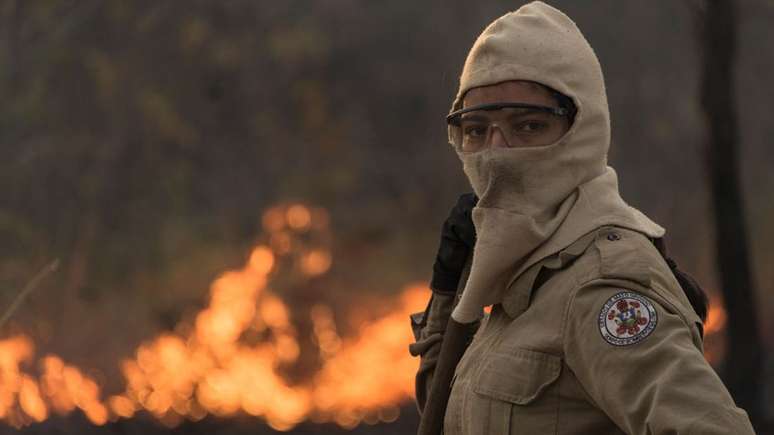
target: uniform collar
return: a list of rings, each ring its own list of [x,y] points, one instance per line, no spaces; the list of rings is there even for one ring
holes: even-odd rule
[[[556,270],[563,268],[586,251],[589,246],[595,239],[598,233],[606,228],[605,227],[590,232],[582,236],[568,246],[561,250],[538,261],[518,275],[511,278],[511,282],[506,291],[502,303],[504,310],[509,317],[514,318],[524,312],[528,307],[530,303],[534,285],[540,271],[544,268]]]

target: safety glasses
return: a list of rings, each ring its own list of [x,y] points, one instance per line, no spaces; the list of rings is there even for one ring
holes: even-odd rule
[[[447,122],[451,125],[459,128],[457,132],[459,145],[464,152],[475,152],[486,148],[493,140],[495,128],[499,130],[506,146],[511,147],[530,147],[547,145],[559,139],[569,127],[569,109],[522,103],[493,103],[474,106],[452,112],[447,117]]]

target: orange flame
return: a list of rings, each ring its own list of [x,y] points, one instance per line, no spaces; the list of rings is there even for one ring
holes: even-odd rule
[[[76,408],[81,409],[92,423],[99,425],[104,424],[108,418],[107,408],[99,401],[99,388],[95,381],[81,373],[77,368],[65,364],[60,358],[50,355],[41,359],[42,373],[39,382],[29,375],[21,372],[19,367],[22,363],[31,361],[34,351],[32,341],[26,336],[21,335],[0,341],[0,419],[6,420],[11,426],[18,427],[31,423],[46,420],[51,410],[63,416]]]
[[[390,312],[379,319],[359,323],[355,337],[339,336],[333,310],[325,305],[314,305],[309,314],[313,329],[312,340],[317,346],[321,362],[317,372],[307,380],[291,382],[283,374],[283,370],[297,362],[302,351],[289,307],[269,286],[271,276],[290,262],[292,272],[303,279],[321,276],[332,268],[332,256],[325,242],[329,237],[328,216],[325,210],[299,204],[271,207],[261,216],[267,242],[254,248],[243,268],[224,273],[211,283],[209,304],[190,322],[183,321],[174,332],[165,332],[138,347],[133,357],[120,363],[126,382],[125,391],[101,400],[99,387],[95,381],[53,354],[41,358],[39,380],[19,368],[33,360],[34,348],[31,339],[22,335],[0,340],[0,419],[15,427],[43,421],[52,413],[63,415],[79,408],[95,426],[121,418],[130,418],[140,411],[148,412],[168,426],[175,426],[185,419],[196,421],[208,415],[225,416],[243,413],[262,418],[276,430],[289,430],[305,419],[321,422],[333,421],[345,428],[351,428],[363,421],[370,423],[394,421],[400,414],[397,405],[413,397],[413,382],[418,362],[407,354],[407,344],[413,340],[407,321],[409,313],[424,309],[430,290],[424,285],[408,285]],[[726,313],[720,300],[713,298],[705,327],[705,355],[710,362],[717,361],[720,352],[715,339],[726,325]],[[308,243],[310,237],[324,241],[315,245]]]
[[[365,419],[370,422],[395,420],[398,416],[397,404],[413,396],[414,376],[417,369],[417,361],[406,357],[407,345],[412,339],[407,323],[408,314],[422,308],[427,301],[429,288],[417,285],[407,288],[402,295],[399,309],[377,321],[363,326],[359,331],[360,336],[345,340],[337,339],[329,314],[319,309],[314,316],[316,333],[325,361],[313,384],[312,399],[318,414],[318,420],[326,421],[332,419],[345,428],[352,428]]]
[[[40,381],[20,371],[19,365],[32,359],[34,349],[30,339],[20,336],[0,341],[0,418],[17,427],[45,420],[51,411],[64,415],[78,408],[96,425],[120,418],[130,418],[143,409],[168,426],[175,426],[185,418],[195,421],[209,415],[228,416],[241,412],[260,417],[276,430],[288,430],[307,418],[318,422],[333,421],[349,429],[362,422],[394,421],[398,416],[398,404],[412,397],[417,361],[408,355],[407,346],[412,340],[407,315],[424,308],[429,294],[428,287],[416,285],[406,288],[392,312],[360,326],[357,337],[339,337],[332,309],[323,305],[313,306],[310,315],[321,361],[318,372],[305,381],[290,382],[281,372],[298,360],[301,351],[290,309],[268,286],[272,274],[289,261],[294,263],[291,269],[307,279],[325,274],[332,266],[331,254],[324,241],[328,239],[328,214],[322,209],[293,204],[269,208],[261,218],[269,242],[254,248],[243,268],[224,273],[211,284],[209,304],[190,323],[182,322],[174,332],[167,332],[139,346],[133,358],[123,361],[121,367],[126,383],[125,391],[101,401],[99,388],[95,381],[52,354],[41,359]],[[323,241],[322,246],[309,246],[310,235]],[[245,337],[265,337],[257,342]]]
[[[710,302],[709,312],[707,314],[707,320],[704,326],[705,335],[710,335],[721,331],[725,327],[726,321],[726,312],[724,306],[718,298],[713,298]]]
[[[722,334],[727,322],[727,314],[721,299],[717,297],[711,297],[707,319],[704,325],[704,351],[705,357],[710,363],[714,364],[721,360],[725,351],[725,347],[722,341]]]

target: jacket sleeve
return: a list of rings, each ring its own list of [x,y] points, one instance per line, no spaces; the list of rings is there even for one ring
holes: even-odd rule
[[[472,259],[468,258],[464,266],[457,284],[456,292],[439,291],[431,285],[432,293],[431,299],[425,312],[412,315],[412,325],[416,342],[409,345],[409,351],[411,355],[420,357],[420,364],[415,379],[415,389],[416,403],[421,414],[432,384],[432,377],[438,361],[443,335],[452,311],[458,300],[469,276]],[[475,322],[479,325],[480,321]]]
[[[652,289],[630,281],[597,279],[580,286],[568,303],[565,313],[563,339],[566,362],[597,407],[601,409],[627,434],[755,434],[749,419],[744,410],[737,407],[721,380],[703,356],[701,340],[698,331],[673,303]]]
[[[419,328],[415,331],[416,342],[409,346],[410,355],[420,357],[420,364],[415,379],[415,392],[418,409],[422,411],[432,383],[432,376],[437,363],[444,331],[454,305],[455,294],[432,293],[430,302],[420,322],[414,325]]]

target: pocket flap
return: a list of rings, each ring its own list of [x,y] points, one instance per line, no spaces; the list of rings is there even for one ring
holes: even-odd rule
[[[537,351],[522,349],[511,349],[506,351],[492,354],[477,377],[473,389],[477,393],[497,399],[521,405],[530,403],[547,387],[558,378],[561,368],[561,357]]]

